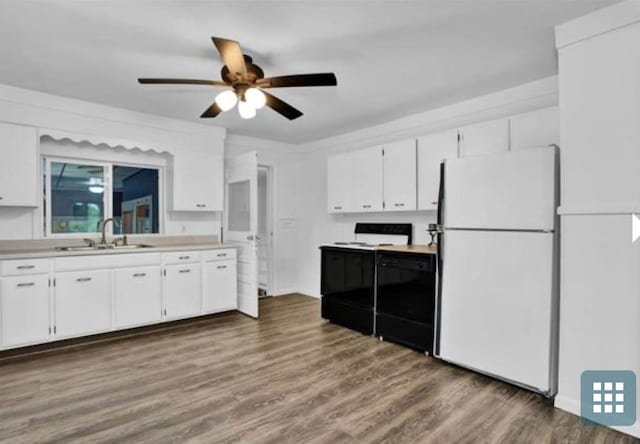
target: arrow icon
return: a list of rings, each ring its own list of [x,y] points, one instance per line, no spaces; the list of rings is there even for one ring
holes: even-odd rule
[[[640,219],[637,215],[633,214],[631,215],[632,219],[632,243],[633,243],[640,238]]]

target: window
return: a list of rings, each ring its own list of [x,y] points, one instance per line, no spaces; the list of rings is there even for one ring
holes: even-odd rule
[[[44,203],[44,236],[69,235],[100,232],[102,221],[112,218],[114,223],[106,228],[109,234],[147,234],[160,232],[159,199],[159,181],[160,173],[158,169],[131,165],[120,165],[88,161],[45,158],[43,164]]]

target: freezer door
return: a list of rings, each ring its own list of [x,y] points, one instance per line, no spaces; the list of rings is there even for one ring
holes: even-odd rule
[[[443,359],[547,392],[554,387],[550,374],[552,346],[556,341],[551,332],[555,305],[553,277],[553,233],[458,231],[446,231],[444,236],[443,269],[441,307],[440,354]]]
[[[447,227],[467,228],[553,230],[556,207],[556,174],[555,170],[556,152],[555,148],[536,148],[521,151],[449,160],[446,164],[446,175],[445,190],[446,194],[445,223]]]

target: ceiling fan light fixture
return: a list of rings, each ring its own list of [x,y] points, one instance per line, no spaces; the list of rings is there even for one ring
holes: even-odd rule
[[[242,100],[238,102],[238,111],[241,118],[246,119],[251,119],[255,117],[256,115],[256,109],[252,104],[245,100]]]
[[[248,88],[245,93],[245,100],[251,104],[256,110],[263,108],[266,104],[266,97],[263,92],[256,88]]]
[[[238,98],[235,92],[231,90],[226,90],[219,93],[216,97],[215,102],[222,111],[227,111],[231,109],[235,106],[238,101]]]

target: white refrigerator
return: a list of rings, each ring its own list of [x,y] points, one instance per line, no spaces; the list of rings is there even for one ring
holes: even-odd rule
[[[556,216],[557,196],[557,153],[555,148],[545,147],[505,153],[451,160],[443,162],[438,216],[442,231],[439,237],[439,295],[436,309],[437,323],[436,355],[445,360],[502,379],[551,397],[556,393],[558,291]]]

